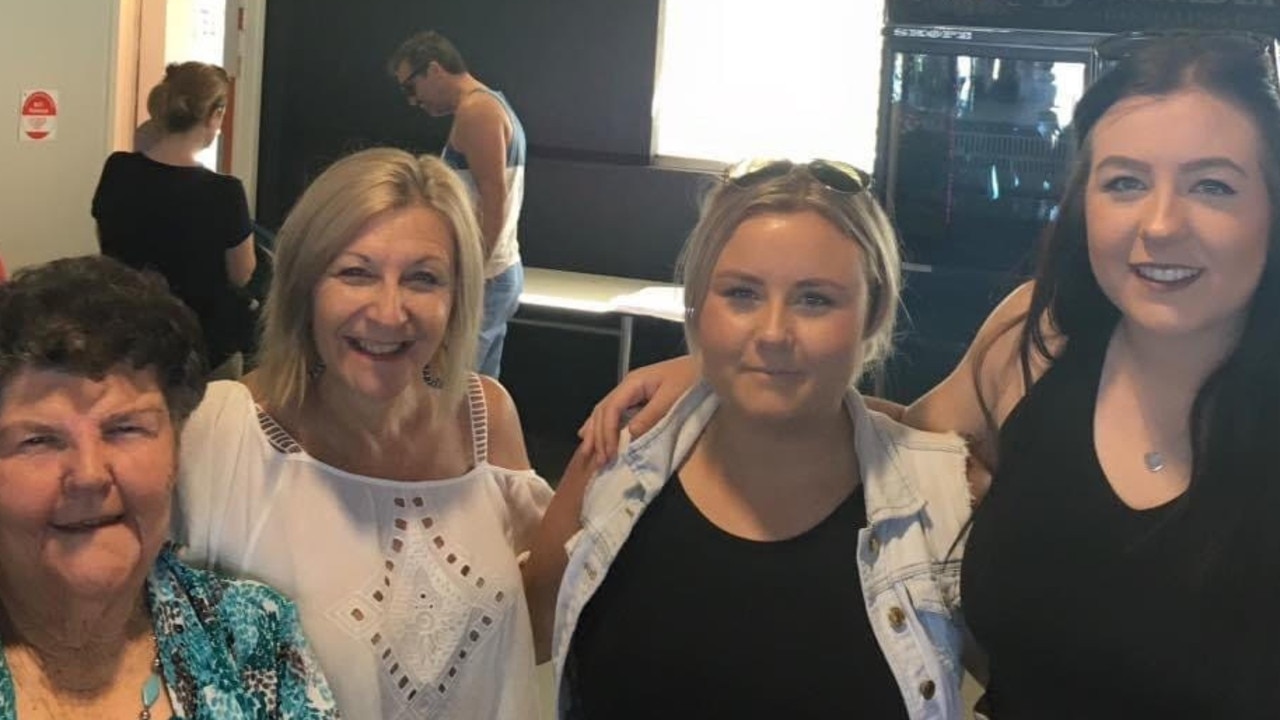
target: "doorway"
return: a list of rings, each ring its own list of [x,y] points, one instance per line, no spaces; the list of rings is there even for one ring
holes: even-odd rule
[[[252,208],[255,194],[265,0],[119,0],[116,52],[112,141],[114,150],[133,150],[133,131],[147,118],[146,99],[150,89],[162,80],[166,64],[194,60],[218,65],[226,69],[233,81],[221,138],[197,157],[206,167],[219,172],[233,174],[242,179]]]

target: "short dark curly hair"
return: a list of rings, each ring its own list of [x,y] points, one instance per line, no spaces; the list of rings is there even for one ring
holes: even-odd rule
[[[106,256],[87,256],[56,260],[18,271],[8,283],[0,284],[0,401],[11,380],[24,369],[53,370],[100,380],[121,363],[137,370],[154,368],[172,420],[181,425],[204,397],[207,373],[201,330],[193,312],[169,292],[165,280],[155,273],[138,271]]]

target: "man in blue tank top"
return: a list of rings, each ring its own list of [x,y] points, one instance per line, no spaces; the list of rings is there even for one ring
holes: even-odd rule
[[[477,369],[484,374],[498,378],[507,322],[516,311],[523,286],[523,272],[517,238],[517,225],[523,198],[526,142],[522,125],[503,94],[487,87],[471,74],[459,52],[449,40],[432,30],[416,34],[402,43],[388,63],[408,102],[433,116],[454,115],[454,122],[441,156],[469,185],[477,207],[485,253],[484,315],[479,338]]]

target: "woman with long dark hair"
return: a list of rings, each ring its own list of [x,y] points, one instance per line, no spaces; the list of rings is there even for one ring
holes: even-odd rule
[[[1275,623],[1242,620],[1252,608],[1280,601],[1280,574],[1274,561],[1280,538],[1270,522],[1280,505],[1271,473],[1280,458],[1280,280],[1277,276],[1273,209],[1280,177],[1280,113],[1272,64],[1260,45],[1238,37],[1167,38],[1143,46],[1090,89],[1074,113],[1082,144],[1078,165],[1044,245],[1034,285],[1016,292],[982,329],[969,355],[950,379],[908,409],[908,422],[947,426],[978,437],[977,450],[995,472],[992,488],[975,514],[963,575],[966,613],[975,635],[991,656],[990,711],[997,717],[1076,715],[1245,717],[1258,713],[1276,694]]]
[[[1250,717],[1272,713],[1280,688],[1280,646],[1270,607],[1280,600],[1280,532],[1272,520],[1280,511],[1280,487],[1272,476],[1280,461],[1280,284],[1274,209],[1280,188],[1280,110],[1273,62],[1261,42],[1242,35],[1185,34],[1143,41],[1087,92],[1075,111],[1074,126],[1082,151],[1056,221],[1047,234],[1035,280],[1011,294],[985,323],[961,364],[945,381],[906,410],[908,425],[962,432],[995,479],[973,518],[962,574],[964,615],[992,663],[985,710],[991,717]],[[666,369],[636,380],[599,407],[604,420],[637,397],[653,394],[660,374],[687,377],[688,368]],[[606,422],[587,433],[595,445],[608,434]]]

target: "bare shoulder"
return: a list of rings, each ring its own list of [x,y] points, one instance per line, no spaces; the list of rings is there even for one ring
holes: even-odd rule
[[[1032,348],[1025,371],[1022,364],[1021,350],[1024,335],[1030,321],[1034,283],[1027,282],[1017,288],[1002,301],[979,331],[974,344],[985,343],[989,349],[979,370],[997,403],[1001,419],[1018,403],[1029,388],[1027,380],[1032,384],[1040,378],[1065,345],[1065,339],[1058,331],[1048,313],[1037,319],[1041,336],[1044,340],[1049,358]]]
[[[506,114],[502,103],[489,91],[470,92],[461,99],[455,112],[456,130],[469,134],[480,134],[505,127],[506,121]]]
[[[257,370],[253,370],[248,373],[243,375],[239,380],[249,391],[256,402],[262,403],[265,393],[261,373]]]
[[[1025,391],[1019,358],[1019,348],[1034,289],[1030,282],[1013,290],[988,316],[957,366],[948,377],[908,407],[902,418],[903,423],[925,430],[957,432],[970,440],[972,451],[985,463],[994,468],[995,435],[1004,418],[1021,398]]]
[[[490,460],[496,465],[512,469],[530,469],[531,465],[528,456],[518,411],[510,394],[498,381],[488,376],[479,375],[486,405],[489,449]]]

